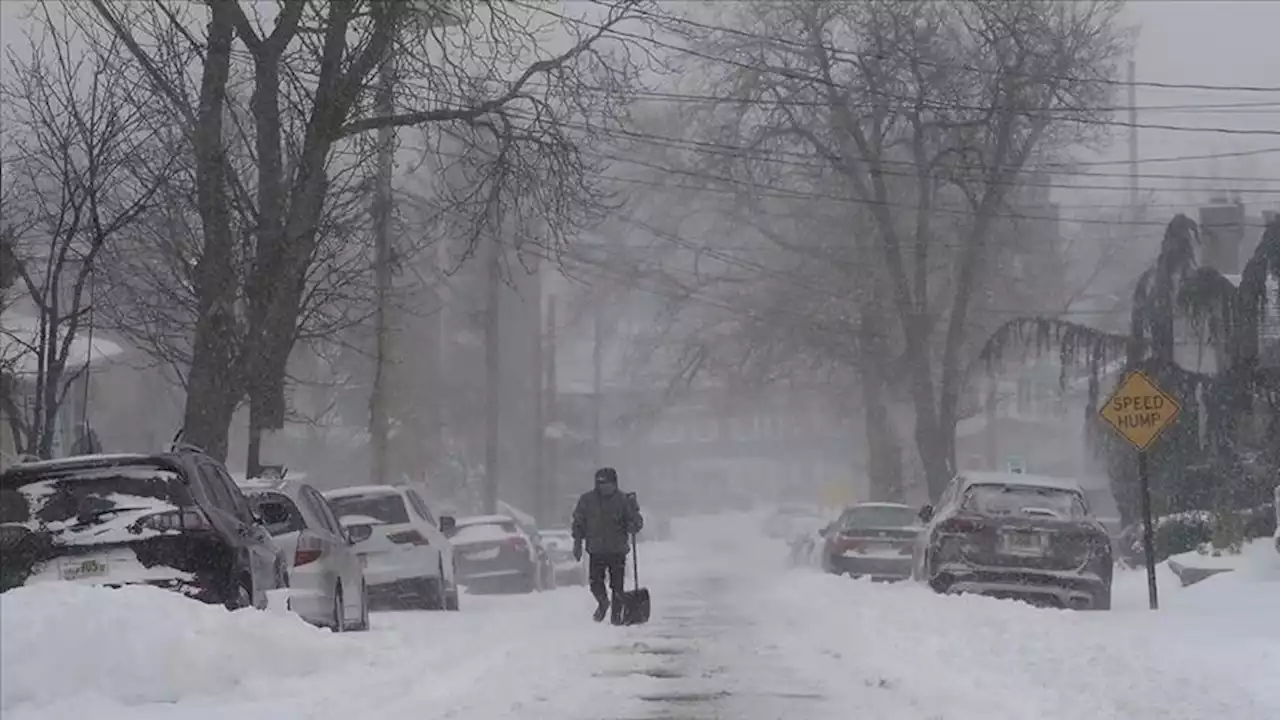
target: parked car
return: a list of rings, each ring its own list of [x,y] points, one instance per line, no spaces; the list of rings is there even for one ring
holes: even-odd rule
[[[766,535],[772,538],[792,540],[802,533],[809,532],[821,524],[818,520],[821,516],[820,509],[800,503],[783,503],[765,519],[762,529]]]
[[[573,545],[572,532],[568,529],[559,528],[539,531],[540,539],[552,562],[556,585],[586,585],[588,581],[588,572],[585,555],[582,560],[574,560],[572,552]]]
[[[554,570],[548,572],[549,563],[539,542],[514,519],[506,514],[459,518],[450,537],[459,556],[459,582],[474,591],[512,589],[522,592],[540,591],[554,586]]]
[[[291,480],[254,479],[237,482],[278,546],[288,557],[289,579],[289,608],[310,623],[337,631],[363,631],[369,629],[369,600],[364,575],[364,559],[352,548],[353,543],[326,499],[313,486]]]
[[[4,588],[46,582],[69,582],[107,586],[146,585],[170,589],[202,601],[235,609],[247,607],[266,608],[268,592],[281,586],[285,575],[275,544],[222,464],[192,448],[157,454],[90,455],[15,465],[0,473],[0,558]]]
[[[323,494],[347,532],[357,554],[365,559],[364,573],[369,601],[373,607],[407,608],[458,611],[459,603],[455,555],[447,534],[452,530],[454,519],[449,516],[437,516],[414,489],[401,486],[375,485],[342,488],[328,491]]]
[[[1104,527],[1093,515],[1078,484],[1070,480],[1015,473],[965,472],[952,479],[935,508],[926,504],[919,515],[927,525],[916,546],[914,576],[940,593],[970,593],[1017,599],[1067,608],[1109,610],[1113,571],[1112,544]]]
[[[845,509],[837,519],[822,531],[822,568],[829,573],[882,580],[904,580],[911,577],[913,549],[921,529],[915,509],[899,503],[869,502],[853,505]]]

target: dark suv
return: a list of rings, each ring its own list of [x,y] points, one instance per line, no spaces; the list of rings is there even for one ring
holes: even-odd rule
[[[1066,608],[1110,610],[1113,563],[1111,541],[1103,525],[1092,515],[1081,489],[1074,481],[1014,473],[964,472],[952,480],[935,508],[927,505],[920,510],[920,518],[927,523],[914,552],[914,577],[941,593],[969,593],[1019,599]]]
[[[249,606],[266,608],[266,592],[282,585],[284,575],[271,537],[255,518],[246,499],[221,464],[200,452],[183,450],[156,455],[92,455],[10,466],[0,476],[0,590],[41,582],[57,581],[109,586],[140,584],[169,588],[205,602],[221,604],[231,609]]]

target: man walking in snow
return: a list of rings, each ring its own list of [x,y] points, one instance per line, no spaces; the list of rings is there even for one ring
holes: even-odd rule
[[[621,625],[622,615],[621,597],[624,589],[626,558],[631,546],[631,537],[643,528],[643,520],[635,495],[619,492],[617,471],[606,466],[595,472],[595,488],[581,495],[574,510],[572,522],[573,553],[576,560],[581,560],[584,542],[589,558],[589,587],[598,604],[593,617],[596,622],[602,621],[612,606],[611,620],[614,625]],[[606,571],[609,576],[608,588],[612,593],[612,605],[605,584]]]

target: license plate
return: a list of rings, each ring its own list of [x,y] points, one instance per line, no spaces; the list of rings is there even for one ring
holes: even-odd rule
[[[466,560],[491,560],[497,558],[499,554],[499,549],[497,548],[480,551],[464,554]]]
[[[60,565],[60,572],[63,580],[72,581],[87,578],[105,576],[109,570],[108,562],[102,559],[92,558],[79,560],[63,560]]]
[[[1044,554],[1043,538],[1039,535],[1031,533],[1014,533],[1005,536],[1005,549],[1008,554],[1027,556],[1039,556]]]

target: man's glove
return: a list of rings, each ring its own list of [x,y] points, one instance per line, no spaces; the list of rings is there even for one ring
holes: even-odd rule
[[[573,556],[576,561],[581,561],[583,552],[582,540],[575,540],[573,547]]]

